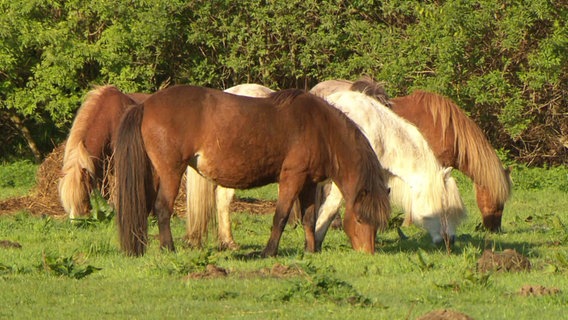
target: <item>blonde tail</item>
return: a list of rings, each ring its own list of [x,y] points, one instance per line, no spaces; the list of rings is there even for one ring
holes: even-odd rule
[[[187,240],[190,245],[197,247],[201,247],[203,243],[203,239],[207,237],[209,222],[214,220],[216,216],[216,202],[215,193],[216,185],[203,177],[192,168],[188,167],[186,171],[187,201]]]

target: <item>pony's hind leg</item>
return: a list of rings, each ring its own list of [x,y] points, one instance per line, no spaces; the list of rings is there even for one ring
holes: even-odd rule
[[[235,190],[218,186],[216,189],[217,215],[218,221],[218,232],[219,244],[221,250],[226,249],[235,250],[239,248],[238,244],[234,240],[232,235],[230,215],[230,204],[234,196]]]
[[[179,190],[179,186],[183,172],[177,175],[174,174],[166,176],[160,176],[158,190],[156,199],[154,203],[154,212],[158,220],[159,235],[160,247],[163,249],[167,249],[171,251],[175,250],[171,229],[170,222],[173,211],[174,202]]]

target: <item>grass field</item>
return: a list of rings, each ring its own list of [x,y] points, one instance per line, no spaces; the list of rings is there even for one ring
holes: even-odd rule
[[[464,313],[475,319],[565,319],[568,299],[568,173],[567,168],[537,169],[520,168],[513,173],[515,188],[513,196],[507,205],[503,221],[504,233],[490,234],[476,228],[481,220],[469,181],[456,173],[469,214],[468,220],[459,228],[459,239],[451,253],[432,245],[425,231],[415,227],[402,228],[408,239],[402,241],[394,228],[378,235],[376,255],[353,252],[343,231],[330,230],[321,254],[303,253],[303,229],[287,226],[277,258],[262,259],[257,256],[268,240],[272,216],[237,212],[232,215],[234,236],[241,247],[235,251],[218,251],[213,236],[204,250],[195,250],[183,247],[184,221],[179,218],[172,219],[177,252],[160,252],[157,240],[152,240],[147,254],[140,258],[125,257],[119,250],[115,221],[93,223],[81,226],[48,216],[33,216],[25,212],[0,216],[0,319],[178,319],[271,319],[275,318],[316,319],[415,319],[435,309],[450,309]],[[476,263],[484,249],[514,249],[531,260],[531,271],[482,273],[476,270]],[[34,167],[20,166],[1,166],[0,178],[20,170],[12,182],[0,185],[0,200],[28,192],[33,182],[17,176],[33,174]],[[242,197],[274,198],[276,189],[273,185],[262,189],[237,193]],[[523,295],[520,290],[527,285],[546,288],[534,295]],[[157,227],[152,222],[149,234],[157,235]],[[219,272],[212,272],[206,265],[215,265]]]

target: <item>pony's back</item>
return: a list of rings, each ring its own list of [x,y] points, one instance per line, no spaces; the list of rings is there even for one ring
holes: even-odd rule
[[[310,89],[310,93],[322,97],[326,97],[336,92],[349,90],[352,85],[351,81],[339,79],[340,80],[327,80],[319,83]]]
[[[237,95],[252,97],[266,97],[275,91],[264,86],[257,84],[249,83],[247,84],[242,84],[234,86],[223,91],[225,92]]]
[[[332,94],[326,98],[337,108],[341,110],[359,125],[379,156],[382,165],[393,174],[402,177],[409,184],[424,183],[423,179],[429,173],[440,171],[441,168],[428,144],[416,127],[407,121],[399,117],[387,107],[363,93],[352,91],[345,91]],[[401,159],[413,159],[413,161],[401,161]]]

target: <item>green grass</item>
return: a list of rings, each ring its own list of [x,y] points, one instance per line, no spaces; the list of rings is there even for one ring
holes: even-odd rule
[[[301,227],[287,227],[282,239],[278,258],[261,259],[257,256],[268,240],[272,217],[235,212],[232,217],[234,235],[241,248],[236,251],[218,251],[213,238],[203,251],[183,247],[184,221],[176,216],[172,223],[177,249],[175,253],[159,251],[157,239],[152,238],[147,254],[140,258],[125,257],[118,249],[117,231],[114,221],[78,226],[63,220],[33,216],[23,212],[13,215],[0,216],[0,239],[19,243],[21,248],[0,248],[0,319],[56,318],[61,319],[197,319],[212,318],[241,319],[308,318],[357,319],[414,319],[432,310],[446,308],[463,312],[476,319],[558,319],[564,317],[568,296],[568,197],[563,187],[565,171],[554,172],[552,176],[557,181],[535,184],[534,172],[522,170],[523,176],[512,177],[519,185],[507,205],[503,221],[504,233],[490,234],[476,229],[481,220],[469,181],[456,173],[465,203],[469,210],[469,218],[459,229],[459,239],[451,254],[431,244],[426,232],[416,227],[403,228],[408,240],[400,240],[395,229],[379,234],[375,256],[353,252],[343,231],[330,230],[321,254],[303,253],[303,231]],[[475,268],[477,260],[485,248],[503,249],[514,248],[529,258],[533,266],[531,272],[479,274]],[[202,271],[209,262],[230,271],[228,276],[208,279],[188,279],[187,274]],[[535,297],[520,296],[517,292],[526,284],[560,288],[560,294]],[[263,272],[278,263],[303,272],[294,276],[272,277]],[[242,197],[276,198],[276,186],[271,186],[237,194]],[[152,222],[149,235],[157,235],[157,227]],[[0,192],[0,198],[4,197],[4,187]]]
[[[23,195],[30,191],[34,185],[37,166],[28,161],[20,161],[12,163],[0,165],[0,200]]]

